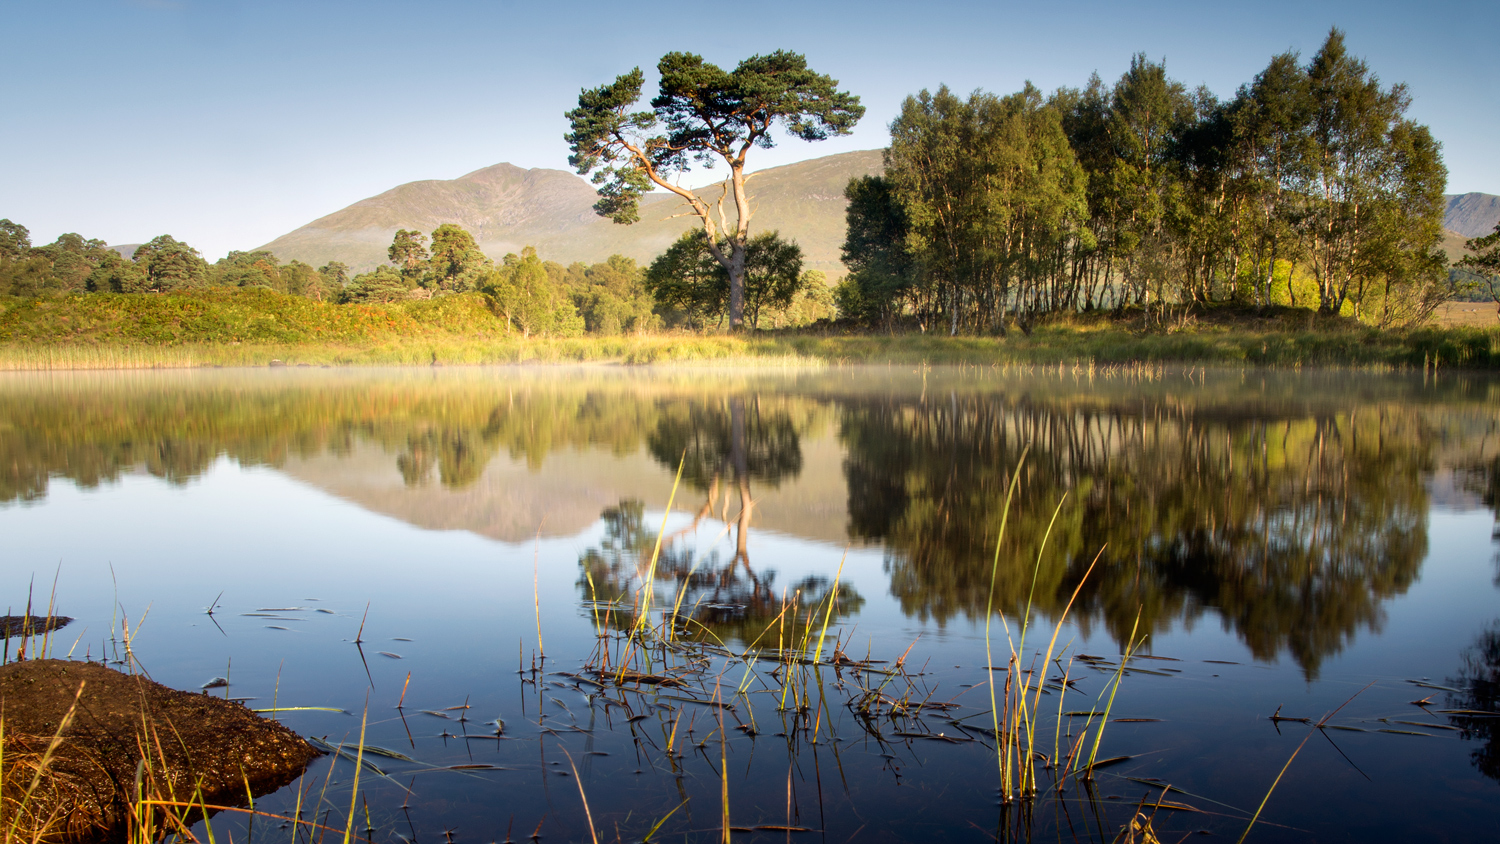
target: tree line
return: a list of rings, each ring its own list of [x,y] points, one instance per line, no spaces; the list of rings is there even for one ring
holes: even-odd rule
[[[337,261],[316,269],[300,261],[281,262],[269,251],[232,252],[211,265],[198,250],[168,235],[161,235],[125,254],[98,239],[86,238],[76,233],[64,233],[51,244],[32,246],[29,229],[8,219],[0,219],[0,295],[31,297],[77,293],[159,293],[213,287],[260,287],[325,301],[340,301],[350,268]]]
[[[270,251],[233,252],[211,264],[196,249],[168,235],[157,237],[127,255],[99,240],[68,232],[45,246],[33,246],[26,226],[0,219],[0,295],[32,297],[78,293],[165,293],[207,288],[262,288],[333,303],[388,303],[466,293],[482,293],[495,313],[522,336],[635,333],[673,328],[702,329],[722,325],[727,311],[728,276],[709,256],[700,235],[688,234],[646,268],[619,254],[594,264],[545,261],[531,247],[495,262],[483,254],[471,234],[458,225],[442,224],[429,235],[413,230],[398,230],[387,252],[388,264],[354,275],[346,264],[333,260],[318,269],[296,260],[283,263]],[[747,267],[750,326],[775,328],[803,325],[835,316],[832,291],[821,271],[803,271],[800,247],[772,232],[754,238]]]
[[[1047,96],[1030,84],[1006,97],[979,90],[965,98],[944,87],[907,98],[892,125],[883,174],[850,181],[844,259],[851,272],[837,294],[841,311],[871,323],[908,319],[946,332],[1003,332],[1012,324],[1027,331],[1037,318],[1053,313],[1138,308],[1157,320],[1205,304],[1290,305],[1392,326],[1420,322],[1452,292],[1440,243],[1446,168],[1430,130],[1405,116],[1412,99],[1404,84],[1385,86],[1363,61],[1349,54],[1342,33],[1335,28],[1309,62],[1290,52],[1279,55],[1228,100],[1172,80],[1163,65],[1139,54],[1112,87],[1094,75],[1082,89],[1062,88]]]

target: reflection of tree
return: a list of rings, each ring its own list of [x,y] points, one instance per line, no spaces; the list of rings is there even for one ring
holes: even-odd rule
[[[1446,695],[1449,708],[1493,713],[1500,710],[1500,618],[1487,628],[1462,655],[1463,664],[1458,678],[1449,680],[1448,684],[1465,691]],[[1471,753],[1471,761],[1480,772],[1492,779],[1500,780],[1500,718],[1453,715],[1450,720],[1463,731],[1462,737],[1479,741],[1483,744]]]
[[[818,605],[826,602],[832,584],[826,577],[810,576],[784,589],[774,588],[775,572],[758,573],[740,552],[726,563],[714,551],[699,559],[679,542],[680,534],[664,538],[656,563],[651,603],[657,610],[668,612],[681,601],[681,618],[691,620],[689,635],[705,628],[721,641],[754,642],[786,608],[788,631],[793,618],[805,620]],[[610,603],[620,608],[621,618],[601,610],[601,620],[627,624],[647,580],[657,536],[644,525],[644,505],[638,500],[626,500],[600,513],[605,530],[599,545],[586,551],[579,560],[583,571],[578,584],[585,600],[597,608]],[[842,583],[835,601],[835,617],[843,617],[858,611],[865,599]],[[774,646],[775,640],[760,640],[760,646]]]
[[[759,397],[734,396],[714,400],[677,402],[662,407],[655,430],[646,438],[650,452],[660,463],[676,470],[680,461],[682,478],[706,496],[693,525],[713,512],[713,505],[723,483],[725,496],[720,516],[727,522],[729,485],[739,493],[740,509],[736,524],[736,563],[743,562],[749,572],[747,544],[753,504],[750,483],[753,479],[772,488],[801,472],[802,460],[799,434],[789,412],[764,408]]]
[[[1495,514],[1494,539],[1500,543],[1500,457],[1496,457],[1488,461],[1475,463],[1462,471],[1464,486],[1471,491],[1478,494],[1485,505]],[[1495,559],[1496,566],[1495,583],[1500,587],[1500,551],[1497,551]]]
[[[1285,649],[1310,675],[1360,629],[1380,624],[1382,600],[1406,590],[1426,552],[1426,495],[1420,477],[1428,459],[1413,415],[1376,409],[1345,416],[1269,409],[1207,413],[1164,399],[1114,406],[1061,401],[1044,403],[1025,396],[948,396],[936,400],[869,402],[848,407],[843,420],[851,534],[887,543],[892,590],[908,612],[943,620],[955,615],[982,616],[1004,493],[1025,443],[1031,443],[1003,550],[996,602],[1010,613],[1021,609],[1028,593],[1039,541],[1058,502],[1068,494],[1041,564],[1038,585],[1041,611],[1055,615],[1096,552],[1106,549],[1075,610],[1083,623],[1100,620],[1123,643],[1139,611],[1147,630],[1161,630],[1213,607],[1260,659],[1270,659]]]
[[[144,383],[130,379],[74,376],[41,386],[17,380],[0,386],[0,503],[44,499],[51,477],[67,477],[84,489],[115,481],[125,473],[139,468],[178,485],[201,475],[220,454],[246,465],[280,465],[289,455],[348,454],[356,442],[373,443],[396,455],[395,466],[408,485],[421,485],[435,473],[445,487],[461,487],[476,481],[495,452],[503,448],[538,471],[549,453],[562,448],[604,447],[622,455],[638,449],[658,414],[658,400],[630,384],[578,387],[558,382],[496,385],[491,381],[405,382],[398,378],[286,382],[236,376]]]
[[[480,477],[494,449],[491,439],[486,437],[483,432],[449,428],[438,431],[428,430],[408,436],[406,449],[397,457],[397,466],[407,486],[415,487],[425,484],[430,478],[433,465],[437,465],[440,482],[447,487],[457,489],[470,485]]]

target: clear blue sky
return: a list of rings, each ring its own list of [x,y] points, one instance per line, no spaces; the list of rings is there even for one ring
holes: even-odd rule
[[[686,49],[727,67],[754,53],[792,49],[862,98],[869,112],[852,136],[814,145],[786,139],[774,151],[753,153],[752,168],[886,144],[888,123],[905,95],[946,83],[955,90],[1014,91],[1028,78],[1043,89],[1082,85],[1093,70],[1113,82],[1136,51],[1165,62],[1170,76],[1228,98],[1276,53],[1292,48],[1309,58],[1335,24],[1385,83],[1407,82],[1414,99],[1409,116],[1430,126],[1444,146],[1451,192],[1500,192],[1500,2],[1483,2],[1061,2],[849,2],[519,3],[508,0],[438,3],[193,0],[0,0],[4,37],[0,68],[7,96],[0,110],[0,214],[29,227],[37,244],[70,230],[113,243],[140,242],[166,232],[197,247],[212,261],[232,249],[249,249],[345,205],[410,180],[454,177],[501,161],[567,170],[563,112],[574,105],[580,88],[599,85],[638,64],[649,71],[663,52]]]

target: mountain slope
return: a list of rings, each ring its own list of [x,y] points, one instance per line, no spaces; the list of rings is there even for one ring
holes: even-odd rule
[[[1467,238],[1481,237],[1492,233],[1500,222],[1500,196],[1473,192],[1465,194],[1445,196],[1446,205],[1443,223],[1444,227]]]
[[[1454,263],[1470,253],[1465,247],[1468,238],[1445,227],[1439,247],[1447,256],[1449,264]]]
[[[650,194],[642,202],[640,223],[622,227],[596,215],[591,208],[597,197],[589,183],[572,173],[548,169],[525,169],[502,163],[454,179],[411,182],[334,212],[261,246],[284,260],[297,259],[317,267],[335,259],[361,271],[385,262],[387,249],[396,230],[403,228],[430,232],[442,223],[455,223],[469,230],[492,259],[534,245],[543,258],[566,264],[575,261],[598,262],[617,252],[647,263],[696,223],[695,219],[671,216],[683,210],[682,202],[670,194]],[[809,267],[840,275],[839,251],[844,235],[844,187],[851,177],[879,172],[882,152],[874,150],[835,155],[756,172],[749,181],[754,211],[752,231],[780,230],[782,236],[799,241]],[[716,185],[696,192],[712,202],[722,192]]]

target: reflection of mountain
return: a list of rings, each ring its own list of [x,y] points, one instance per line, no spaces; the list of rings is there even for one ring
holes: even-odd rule
[[[1083,591],[1077,617],[1101,621],[1123,643],[1140,609],[1147,630],[1162,630],[1213,608],[1262,660],[1286,650],[1310,674],[1362,629],[1379,627],[1384,601],[1407,590],[1425,556],[1427,497],[1421,478],[1430,461],[1420,416],[1398,407],[1332,412],[1298,405],[1200,408],[1167,398],[1113,404],[1021,395],[950,396],[853,403],[843,413],[851,533],[888,544],[892,590],[908,611],[941,620],[956,614],[982,617],[1003,497],[1025,445],[1030,445],[1005,539],[997,601],[1012,612],[1025,605],[1040,539],[1058,503],[1063,502],[1039,569],[1039,606],[1055,615],[1094,555],[1104,548],[1100,566]]]
[[[622,456],[593,449],[568,449],[549,454],[541,470],[534,471],[523,461],[500,455],[490,459],[474,482],[460,489],[449,489],[434,479],[427,485],[407,486],[397,466],[398,455],[373,443],[358,444],[342,455],[324,454],[286,460],[279,469],[290,476],[362,507],[429,530],[465,530],[508,542],[522,542],[537,536],[568,536],[596,522],[602,509],[626,497],[636,497],[655,510],[666,507],[673,478],[642,449]],[[842,515],[843,483],[838,470],[841,453],[831,436],[806,444],[805,459],[817,470],[756,501],[756,527],[833,544],[843,542]],[[676,510],[694,509],[699,502],[679,491]]]
[[[467,530],[507,541],[576,534],[623,499],[664,508],[677,462],[687,456],[677,510],[735,521],[736,534],[763,529],[826,542],[869,541],[886,545],[891,591],[909,614],[940,620],[983,614],[1001,502],[1023,446],[1031,444],[1003,549],[997,604],[1013,612],[1028,595],[1039,539],[1066,492],[1039,569],[1037,607],[1054,615],[1094,553],[1106,549],[1075,616],[1124,640],[1139,608],[1150,631],[1215,613],[1262,659],[1288,652],[1310,673],[1361,631],[1379,626],[1385,602],[1409,587],[1425,554],[1429,489],[1451,488],[1494,509],[1500,456],[1499,385],[1486,379],[1447,378],[1439,385],[1393,376],[1227,374],[1191,385],[1149,380],[997,377],[975,372],[659,373],[593,368],[576,370],[308,371],[86,374],[0,377],[0,503],[43,499],[54,477],[93,487],[139,469],[185,484],[221,457],[275,469],[361,506],[425,528]],[[737,547],[735,564],[763,567]]]
[[[595,521],[601,508],[624,497],[638,497],[654,508],[666,507],[672,475],[646,453],[646,436],[682,402],[706,398],[700,382],[575,373],[456,372],[440,377],[409,369],[396,373],[267,372],[12,376],[0,382],[0,502],[43,499],[52,477],[67,477],[87,489],[140,468],[174,483],[188,483],[223,454],[245,465],[268,465],[369,509],[430,529],[464,529],[507,541],[522,541],[537,535],[571,535]],[[838,444],[820,432],[827,428],[816,402],[778,399],[774,418],[816,435],[801,447],[801,458],[812,470],[757,503],[757,526],[822,541],[844,541]]]

